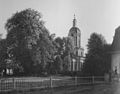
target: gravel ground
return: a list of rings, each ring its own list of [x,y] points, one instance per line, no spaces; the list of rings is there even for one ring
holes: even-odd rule
[[[74,86],[68,87],[63,87],[51,89],[39,90],[24,91],[17,91],[5,93],[2,94],[120,94],[120,83],[116,82],[114,83],[96,85],[82,86],[72,87]]]

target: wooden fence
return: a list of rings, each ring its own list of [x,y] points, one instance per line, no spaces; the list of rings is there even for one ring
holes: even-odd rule
[[[31,77],[15,78],[1,78],[0,81],[0,92],[8,91],[17,90],[23,90],[34,89],[38,88],[39,89],[46,88],[50,88],[64,86],[76,85],[89,84],[94,84],[105,83],[105,80],[103,76],[101,77],[97,77],[94,76],[90,77],[44,77],[46,78],[38,77]]]

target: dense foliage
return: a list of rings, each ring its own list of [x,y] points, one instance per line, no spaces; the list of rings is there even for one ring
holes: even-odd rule
[[[13,54],[9,56],[11,56],[17,61],[14,63],[18,63],[19,61],[19,66],[22,66],[23,68],[24,73],[29,74],[35,73],[37,71],[34,69],[38,69],[37,72],[45,71],[47,64],[47,63],[52,61],[55,50],[55,48],[53,44],[53,41],[49,32],[44,25],[43,21],[41,19],[41,15],[39,12],[32,9],[27,9],[20,12],[15,13],[11,18],[9,18],[5,26],[5,27],[7,31],[7,46],[10,53],[8,54]],[[36,67],[40,66],[39,67],[39,68]]]
[[[7,21],[5,25],[5,29],[7,30],[7,34],[6,39],[1,39],[0,42],[0,65],[0,69],[1,73],[4,69],[5,74],[7,69],[12,69],[14,75],[18,75],[22,74],[27,75],[39,75],[43,73],[56,74],[64,70],[67,70],[68,72],[69,62],[71,62],[71,59],[73,48],[72,42],[70,38],[68,37],[64,38],[60,38],[60,37],[55,38],[55,34],[50,34],[49,32],[44,25],[44,23],[42,20],[41,14],[39,12],[32,9],[27,9],[16,13],[10,18]]]
[[[85,62],[83,67],[83,71],[85,75],[92,75],[96,76],[100,75],[98,76],[104,75],[104,74],[109,72],[110,68],[110,56],[109,58],[110,54],[109,56],[110,45],[107,44],[103,36],[99,34],[95,33],[92,33],[89,40],[88,41],[88,46],[87,44],[88,50],[88,54],[87,52]]]

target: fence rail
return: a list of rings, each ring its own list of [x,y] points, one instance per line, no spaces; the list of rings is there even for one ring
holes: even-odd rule
[[[0,92],[6,91],[19,90],[33,89],[38,88],[49,88],[63,86],[77,85],[88,84],[104,83],[105,83],[105,80],[103,76],[101,77],[97,77],[93,76],[91,77],[48,77],[44,78],[38,77],[32,77],[16,78],[6,78],[0,79]]]

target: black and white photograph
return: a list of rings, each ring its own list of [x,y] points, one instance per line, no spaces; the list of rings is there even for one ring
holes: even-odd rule
[[[120,0],[0,0],[0,94],[120,94]]]

